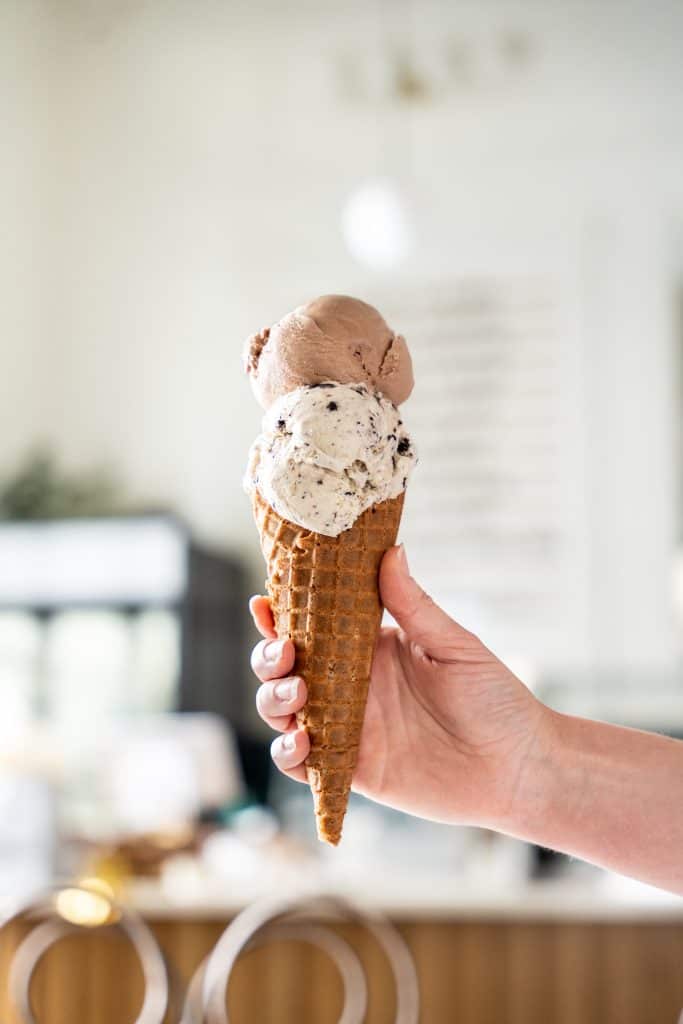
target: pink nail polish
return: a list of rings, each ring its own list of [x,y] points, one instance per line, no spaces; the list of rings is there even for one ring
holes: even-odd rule
[[[285,733],[281,738],[280,745],[282,752],[286,752],[288,753],[294,751],[295,747],[295,737],[293,733]]]
[[[263,651],[263,657],[266,662],[273,664],[277,662],[281,656],[283,647],[283,641],[279,640],[271,640],[264,644]]]
[[[297,683],[293,681],[285,681],[275,684],[273,692],[277,700],[284,702],[290,702],[295,698],[297,691]]]

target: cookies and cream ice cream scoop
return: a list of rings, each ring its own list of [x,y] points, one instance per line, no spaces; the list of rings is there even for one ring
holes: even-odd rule
[[[373,504],[395,497],[404,490],[415,461],[414,447],[396,406],[364,384],[342,384],[330,381],[299,388],[280,397],[265,414],[262,432],[252,447],[245,483],[247,491],[255,487],[281,516],[305,528],[333,537],[350,528],[362,513]]]

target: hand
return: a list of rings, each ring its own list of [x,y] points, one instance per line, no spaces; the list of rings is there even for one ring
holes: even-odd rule
[[[382,600],[400,628],[382,628],[375,655],[353,789],[373,800],[419,816],[445,822],[503,827],[513,814],[531,752],[544,744],[546,709],[530,692],[476,637],[455,622],[429,598],[410,575],[402,547],[389,549],[381,563],[379,583]],[[277,641],[267,597],[254,597],[249,604],[256,626],[266,639],[254,648],[251,667],[262,682],[256,697],[260,716],[273,728],[283,733],[272,745],[271,752],[277,768],[296,780],[307,781],[303,764],[310,748],[305,730],[297,728],[294,715],[306,702],[305,680],[289,676],[294,663],[294,647],[290,640]]]

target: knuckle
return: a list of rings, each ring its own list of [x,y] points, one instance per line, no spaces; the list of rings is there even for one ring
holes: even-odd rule
[[[418,615],[423,615],[429,612],[436,607],[435,602],[427,592],[420,588],[413,601],[409,613],[411,617]]]
[[[436,603],[429,593],[423,590],[422,589],[418,602],[421,609],[431,611],[437,607]]]

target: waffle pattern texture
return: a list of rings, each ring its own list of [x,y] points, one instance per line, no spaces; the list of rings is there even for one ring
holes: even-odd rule
[[[311,748],[306,763],[308,780],[312,790],[319,838],[335,846],[339,842],[355,767],[368,690],[372,660],[382,617],[377,571],[384,552],[396,542],[405,493],[367,509],[348,530],[333,538],[300,527],[280,517],[255,489],[252,505],[268,573],[266,582],[278,637],[292,639],[296,650],[294,673],[305,678],[309,699],[296,718],[309,734]]]

